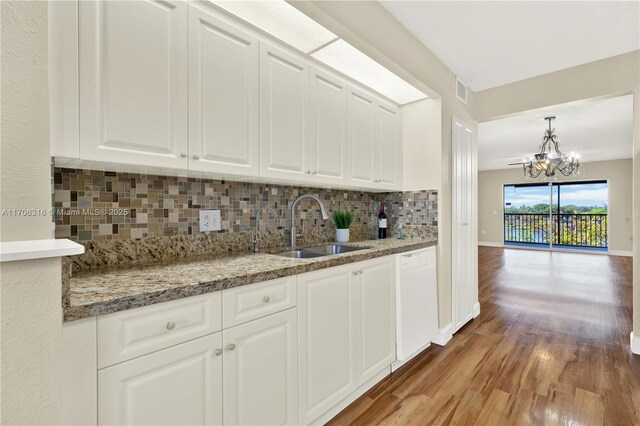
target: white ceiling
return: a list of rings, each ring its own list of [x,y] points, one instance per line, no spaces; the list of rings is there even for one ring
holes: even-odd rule
[[[463,79],[473,91],[479,91],[640,49],[640,1],[414,1],[380,0],[381,4],[455,73]]]
[[[633,95],[628,95],[601,100],[590,100],[530,111],[510,117],[478,124],[478,167],[480,171],[506,169],[509,163],[520,162],[536,153],[548,124],[543,117],[553,115],[557,116],[552,125],[556,130],[562,151],[567,154],[574,152],[579,155],[582,163],[605,160],[632,158],[633,142]]]

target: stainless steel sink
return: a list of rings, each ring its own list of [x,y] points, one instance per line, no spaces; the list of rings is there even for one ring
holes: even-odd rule
[[[363,247],[353,246],[334,244],[327,244],[329,245],[316,246],[303,249],[308,252],[319,253],[323,255],[331,255],[351,252],[369,249],[369,247]]]
[[[278,253],[274,253],[275,255],[283,257],[294,258],[298,259],[313,258],[319,257],[326,256],[325,254],[315,252],[311,252],[304,250],[292,250],[294,251],[289,251]]]
[[[351,252],[368,249],[370,247],[364,247],[350,246],[335,244],[327,244],[329,245],[316,246],[303,249],[283,252],[274,254],[279,256],[299,259],[314,258],[338,254]]]

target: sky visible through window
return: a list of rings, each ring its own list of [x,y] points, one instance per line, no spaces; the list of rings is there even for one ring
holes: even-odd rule
[[[560,192],[560,203],[561,207],[568,206],[574,206],[584,208],[590,207],[596,209],[607,209],[608,196],[607,183],[598,182],[596,183],[587,183],[565,184],[559,186]],[[505,210],[516,209],[545,205],[548,207],[550,198],[548,185],[544,184],[539,186],[525,186],[505,185],[504,192]],[[557,205],[557,196],[558,186],[554,185],[553,192],[553,205]]]

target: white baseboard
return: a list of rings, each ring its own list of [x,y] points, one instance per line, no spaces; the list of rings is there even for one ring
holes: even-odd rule
[[[439,329],[439,335],[431,342],[440,346],[444,346],[451,340],[453,333],[453,326],[451,322],[444,327]]]
[[[633,257],[633,253],[632,251],[616,250],[609,250],[608,254],[614,256],[618,256]]]
[[[640,355],[640,336],[634,336],[634,332],[630,332],[630,343],[631,349],[634,354],[636,354]]]
[[[482,241],[478,241],[478,246],[497,247],[503,247],[503,244],[501,243],[489,242]]]
[[[480,305],[478,301],[474,303],[473,308],[473,317],[476,318],[480,315]]]

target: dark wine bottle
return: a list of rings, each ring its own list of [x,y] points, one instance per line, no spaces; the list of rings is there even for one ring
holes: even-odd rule
[[[380,211],[378,215],[378,235],[379,239],[383,239],[387,238],[387,216],[385,212],[384,211],[384,202],[381,203]]]

